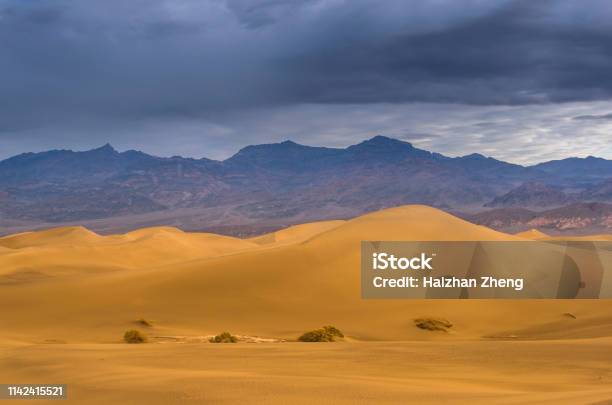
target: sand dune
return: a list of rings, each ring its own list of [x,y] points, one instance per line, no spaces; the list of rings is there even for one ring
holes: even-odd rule
[[[515,234],[515,236],[527,239],[537,240],[540,239],[544,239],[550,237],[546,233],[542,232],[537,229],[531,229],[526,231],[520,232]]]
[[[81,275],[86,273],[132,269],[149,268],[171,263],[183,262],[200,258],[208,258],[256,248],[256,244],[240,239],[205,233],[185,233],[175,228],[165,227],[147,228],[121,235],[100,236],[82,227],[66,227],[37,232],[30,232],[0,238],[0,263],[0,283],[17,282],[63,275]]]
[[[67,227],[53,228],[48,230],[32,232],[28,232],[11,235],[0,238],[0,246],[7,247],[13,249],[18,249],[26,247],[45,246],[64,246],[79,245],[101,243],[105,238],[83,227]]]
[[[340,226],[347,221],[335,220],[333,221],[323,221],[296,225],[274,232],[249,239],[251,241],[263,245],[267,244],[294,243],[298,243],[306,240],[321,233],[335,228]]]
[[[527,239],[538,240],[547,241],[545,240],[556,241],[612,241],[612,235],[608,234],[583,235],[579,236],[566,235],[560,236],[552,236],[540,231],[536,229],[532,229],[527,231],[516,233],[515,236]]]
[[[312,353],[296,342],[270,351],[284,354],[227,352],[233,348],[210,349],[207,355],[228,359],[217,373],[192,373],[191,365],[178,366],[176,378],[181,379],[187,375],[223,379],[235,376],[255,375],[256,371],[231,363],[241,356],[252,356],[253,364],[271,362],[282,369],[286,358],[315,356],[321,369],[326,368],[325,350],[335,364],[348,364],[360,356],[376,356],[375,341],[421,341],[416,354],[404,344],[397,344],[398,356],[408,361],[416,356],[439,358],[435,350],[447,350],[451,341],[460,342],[478,358],[477,342],[515,350],[534,360],[544,353],[538,346],[517,346],[515,341],[536,340],[562,342],[600,359],[594,352],[610,348],[612,333],[612,300],[552,300],[530,301],[483,300],[362,300],[360,293],[360,241],[365,240],[523,240],[530,235],[509,235],[467,222],[433,208],[422,206],[403,206],[370,214],[347,221],[331,221],[296,226],[249,241],[209,234],[187,233],[167,227],[142,229],[122,235],[101,236],[81,228],[67,228],[14,235],[0,239],[0,307],[7,308],[1,320],[0,350],[5,346],[6,356],[19,362],[13,350],[27,343],[49,348],[25,350],[28,364],[37,365],[36,354],[77,356],[74,364],[87,364],[87,356],[45,343],[64,342],[79,353],[91,344],[102,358],[113,358],[99,372],[102,377],[114,370],[121,374],[133,369],[121,359],[130,357],[144,378],[125,390],[129,393],[141,384],[152,390],[155,381],[167,381],[168,375],[161,373],[149,356],[165,356],[175,364],[184,356],[192,356],[190,349],[153,349],[105,343],[120,343],[124,330],[139,327],[154,342],[169,344],[168,337],[210,335],[226,329],[244,335],[293,340],[304,331],[328,324],[337,325],[354,343],[354,349],[318,349]],[[398,395],[415,390],[394,385],[394,373],[403,374],[400,362],[388,369],[383,377],[375,377],[377,366],[359,376],[364,380],[364,398],[381,392],[381,383]],[[415,328],[413,320],[419,317],[446,318],[454,324],[449,333],[435,333]],[[479,390],[487,390],[487,384],[471,385],[463,380],[454,380],[454,391],[470,394],[462,398],[478,399]],[[578,389],[593,400],[605,399],[610,390],[585,384]],[[292,384],[310,380],[306,387],[340,383],[329,375],[317,382],[296,374]],[[74,373],[58,371],[56,377],[80,382],[76,385],[86,393],[88,383]],[[434,369],[423,365],[424,378],[402,374],[406,384],[437,376]],[[511,378],[503,383],[490,382],[490,398],[510,388]],[[471,366],[443,358],[438,364],[469,372]],[[496,362],[486,371],[515,372]],[[550,367],[564,360],[551,353],[545,360]],[[152,321],[153,327],[138,326],[133,321],[143,317]],[[568,397],[542,395],[542,400],[558,401]],[[612,370],[606,369],[601,380],[609,383]],[[351,398],[336,392],[336,399],[349,403]],[[272,379],[281,392],[284,381]],[[417,391],[424,393],[432,387],[421,386]],[[0,377],[10,373],[0,366]],[[578,354],[573,361],[581,368]],[[281,403],[291,397],[277,397]],[[316,373],[313,365],[306,374]],[[527,397],[517,394],[517,402]],[[400,398],[390,395],[390,403]]]
[[[608,301],[550,301],[532,302],[494,301],[485,303],[471,300],[450,303],[445,301],[362,300],[360,294],[360,240],[523,240],[517,237],[472,224],[435,209],[423,206],[405,206],[374,213],[343,222],[295,228],[281,234],[288,243],[264,244],[207,234],[192,234],[169,228],[155,228],[106,237],[85,234],[85,242],[73,244],[71,248],[57,247],[52,237],[48,246],[24,247],[1,257],[5,284],[13,285],[2,293],[0,302],[18,309],[6,321],[13,334],[53,339],[100,342],[116,341],[131,320],[144,316],[157,320],[167,333],[204,335],[225,329],[248,335],[293,338],[305,330],[329,323],[339,325],[352,337],[362,340],[430,339],[430,335],[414,327],[411,321],[417,316],[437,316],[447,318],[455,323],[452,336],[456,338],[477,338],[526,330],[537,325],[567,321],[561,315],[566,312],[576,313],[584,322],[591,318],[595,324],[612,309]],[[606,336],[611,328],[585,331],[585,337]],[[27,322],[32,306],[39,308],[40,321]],[[47,282],[41,282],[39,272],[47,276]],[[568,321],[563,327],[574,327],[577,323]],[[53,276],[73,274],[60,280]],[[43,240],[29,235],[27,240]],[[25,277],[15,277],[21,269]],[[46,336],[36,335],[44,329]],[[67,237],[60,232],[63,243]]]

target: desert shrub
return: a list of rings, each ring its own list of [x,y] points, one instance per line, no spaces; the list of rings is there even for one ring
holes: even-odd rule
[[[334,337],[340,338],[344,338],[344,334],[337,328],[333,326],[329,325],[328,326],[324,326],[323,329],[326,333]]]
[[[134,322],[140,325],[148,327],[152,327],[153,325],[154,324],[150,321],[144,318],[141,318],[137,320]]]
[[[210,337],[210,342],[213,343],[237,343],[239,339],[235,336],[228,332],[223,332],[211,338]]]
[[[146,336],[141,332],[137,330],[129,330],[125,332],[124,337],[124,341],[127,343],[145,343],[147,340]]]
[[[297,339],[302,342],[330,342],[334,341],[334,337],[328,334],[322,329],[317,329],[304,333]]]
[[[416,326],[421,329],[432,331],[439,331],[448,332],[448,329],[454,326],[450,322],[444,319],[426,318],[419,318],[414,320]]]
[[[298,340],[302,342],[334,342],[338,338],[343,338],[344,334],[337,328],[333,326],[324,326],[324,327],[307,332],[300,336]]]

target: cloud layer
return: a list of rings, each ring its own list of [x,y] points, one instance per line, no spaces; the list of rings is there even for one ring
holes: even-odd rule
[[[607,102],[612,96],[612,8],[608,0],[573,1],[569,0],[521,1],[499,0],[433,0],[425,2],[354,0],[133,0],[79,0],[0,0],[0,149],[0,155],[50,145],[78,147],[107,141],[133,145],[146,139],[144,146],[175,151],[207,151],[221,156],[231,146],[270,141],[276,136],[254,135],[257,131],[247,125],[252,114],[273,116],[279,111],[300,111],[304,121],[294,121],[288,135],[318,119],[322,124],[335,125],[311,134],[313,141],[325,133],[342,132],[356,107],[384,115],[418,103],[435,112],[437,105],[475,106],[483,109],[568,103],[597,106],[599,116],[609,114],[598,102]],[[481,152],[494,142],[492,131],[485,124],[473,130],[482,135]],[[372,132],[404,132],[404,126],[368,126]],[[587,110],[575,120],[600,126],[593,111]],[[328,111],[347,112],[346,119],[331,120]],[[520,137],[518,133],[505,133],[506,140]],[[431,136],[444,136],[442,132],[428,131]],[[335,143],[331,138],[318,143]],[[438,116],[430,119],[446,122]]]

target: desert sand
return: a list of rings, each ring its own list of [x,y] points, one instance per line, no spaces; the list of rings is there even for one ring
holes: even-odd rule
[[[550,238],[550,236],[543,232],[537,229],[531,229],[529,230],[517,233],[514,235],[526,239],[537,240]]]
[[[603,403],[612,400],[612,300],[362,300],[360,296],[360,241],[365,240],[521,240],[547,237],[537,234],[508,235],[473,224],[426,206],[403,206],[369,214],[347,221],[330,221],[301,225],[247,240],[210,234],[188,233],[169,227],[148,228],[120,235],[101,236],[79,226],[0,237],[0,383],[68,383],[70,402],[79,403],[406,403]],[[346,341],[331,343],[300,343],[294,341],[302,332],[329,324],[337,326],[347,335]],[[206,337],[225,330],[243,336],[263,338],[262,343],[209,344]],[[415,317],[447,318],[454,326],[446,333],[422,330],[414,326]],[[149,337],[148,344],[130,345],[121,342],[126,329],[139,329]],[[141,317],[150,321],[152,327],[136,323]]]

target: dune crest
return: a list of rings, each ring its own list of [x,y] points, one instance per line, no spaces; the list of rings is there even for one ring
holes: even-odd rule
[[[343,225],[347,221],[339,220],[334,220],[330,221],[324,221],[300,224],[288,227],[278,231],[262,235],[248,239],[251,241],[261,245],[271,244],[299,242],[306,240],[321,233]]]
[[[124,234],[101,236],[83,227],[63,227],[47,230],[30,232],[8,236],[0,239],[0,277],[5,276],[5,283],[16,280],[23,282],[58,276],[74,275],[134,269],[153,268],[164,265],[218,256],[256,248],[256,244],[248,241],[226,236],[206,233],[186,233],[176,228],[168,227],[145,228]]]
[[[378,211],[354,218],[337,227],[313,237],[311,242],[321,239],[321,243],[353,244],[357,241],[366,240],[463,240],[469,241],[476,240],[520,240],[515,236],[496,231],[489,228],[471,223],[435,208],[423,205],[406,205]]]
[[[527,239],[531,239],[535,240],[549,238],[549,235],[536,229],[532,229],[525,231],[514,234],[515,236]]]
[[[58,245],[76,245],[100,242],[105,238],[82,226],[73,226],[71,227],[61,227],[38,231],[27,232],[6,236],[0,238],[0,246],[16,249],[27,247]]]

